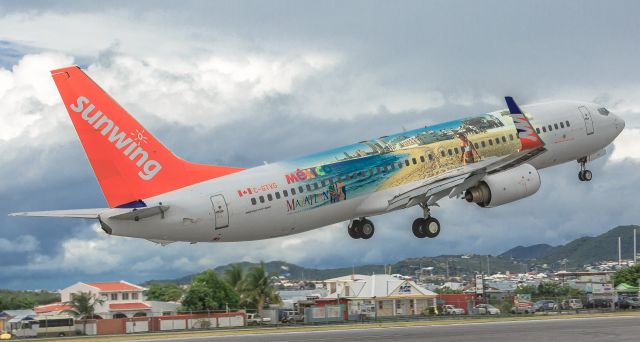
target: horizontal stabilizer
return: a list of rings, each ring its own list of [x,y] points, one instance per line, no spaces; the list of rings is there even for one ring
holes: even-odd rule
[[[109,210],[109,208],[94,208],[90,209],[80,209],[62,210],[46,211],[24,212],[12,213],[8,216],[17,216],[40,217],[48,217],[71,218],[97,219],[102,212]]]
[[[113,216],[108,217],[111,219],[126,220],[138,221],[138,220],[158,215],[164,216],[164,213],[171,208],[167,205],[157,205],[159,206],[148,207],[139,209],[137,208],[127,212]]]

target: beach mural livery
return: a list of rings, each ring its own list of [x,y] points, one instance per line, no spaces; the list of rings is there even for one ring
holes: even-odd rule
[[[516,129],[508,111],[498,111],[474,117],[457,120],[382,137],[283,162],[283,166],[290,165],[305,165],[304,169],[294,169],[282,175],[284,183],[283,188],[288,212],[296,212],[342,201],[351,198],[420,180],[424,180],[484,159],[489,157],[506,155],[517,152],[522,145],[516,135]]]

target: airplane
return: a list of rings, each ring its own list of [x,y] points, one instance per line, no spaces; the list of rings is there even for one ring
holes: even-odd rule
[[[353,239],[370,239],[376,231],[370,217],[419,205],[424,213],[413,222],[411,231],[418,238],[433,238],[440,234],[440,222],[431,215],[431,209],[447,198],[460,198],[484,208],[492,208],[525,198],[537,192],[542,184],[538,170],[572,161],[579,162],[579,181],[591,181],[593,174],[586,167],[587,163],[606,154],[606,148],[624,129],[625,121],[602,106],[586,102],[560,101],[519,106],[512,97],[505,97],[507,109],[422,127],[288,160],[246,169],[234,167],[194,164],[177,157],[151,134],[76,65],[50,71],[108,205],[102,208],[13,213],[9,215],[96,219],[103,231],[110,235],[142,238],[163,245],[178,241],[195,242],[222,242],[259,240],[295,234],[349,220],[347,233]]]

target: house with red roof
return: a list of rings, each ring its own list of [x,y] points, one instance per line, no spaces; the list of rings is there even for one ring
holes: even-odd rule
[[[79,282],[64,289],[60,290],[61,298],[61,302],[39,306],[33,309],[38,314],[57,314],[63,311],[72,309],[72,306],[65,304],[70,301],[73,295],[82,292],[88,292],[100,299],[101,303],[96,304],[95,311],[99,318],[120,318],[171,315],[176,314],[180,303],[170,302],[147,301],[144,295],[145,288],[122,280],[114,282]]]

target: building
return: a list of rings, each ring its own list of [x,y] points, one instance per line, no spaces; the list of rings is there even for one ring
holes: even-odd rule
[[[0,313],[0,331],[4,331],[11,330],[11,326],[16,324],[23,320],[27,320],[32,318],[36,316],[36,313],[32,310],[6,310]]]
[[[64,289],[60,290],[61,298],[61,302],[36,307],[34,311],[39,314],[57,314],[63,311],[72,309],[72,307],[64,303],[71,301],[73,295],[82,292],[88,292],[95,296],[102,301],[95,306],[95,313],[100,318],[120,318],[171,315],[176,314],[180,303],[147,301],[143,293],[146,289],[140,286],[123,281],[117,282],[95,282],[89,283],[79,282]]]
[[[321,299],[324,305],[329,304],[329,299],[335,299],[335,304],[342,305],[345,299],[347,302],[348,316],[361,315],[372,317],[419,315],[431,309],[435,310],[437,295],[412,281],[388,275],[375,275],[369,276],[354,275],[326,280],[325,282],[330,293],[326,298]]]

